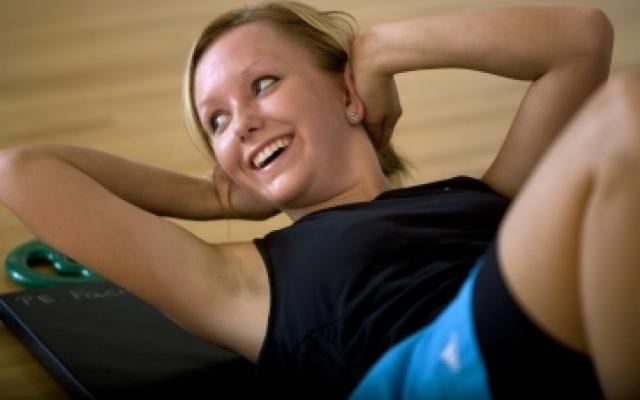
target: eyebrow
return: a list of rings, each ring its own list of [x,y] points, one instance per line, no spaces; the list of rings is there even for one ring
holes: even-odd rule
[[[209,96],[196,104],[196,108],[200,109],[201,108],[205,106],[206,104],[211,102],[219,97],[220,96],[214,95]]]
[[[216,95],[214,92],[214,94],[207,97],[201,101],[196,104],[197,108],[200,108],[206,104],[221,97],[222,96]],[[249,70],[256,64],[261,60],[257,59],[252,62],[239,71],[237,75],[239,76],[246,75]]]

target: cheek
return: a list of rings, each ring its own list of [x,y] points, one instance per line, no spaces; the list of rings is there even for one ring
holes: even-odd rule
[[[290,117],[292,121],[297,121],[298,128],[308,132],[310,137],[306,138],[317,144],[321,144],[325,141],[330,139],[333,140],[342,135],[348,126],[344,121],[346,121],[340,102],[333,97],[319,93],[314,96],[314,92],[310,92],[305,96],[299,96],[293,107],[294,114]]]
[[[331,99],[326,99],[326,102],[317,104],[313,107],[308,107],[307,115],[308,127],[312,129],[314,133],[311,139],[318,144],[322,143],[325,146],[332,147],[337,145],[341,146],[350,129],[350,125],[346,122],[346,118],[343,110],[341,106]]]
[[[330,134],[341,134],[348,126],[345,116],[346,110],[346,106],[344,105],[343,94],[337,91],[332,87],[328,85],[324,87],[314,87],[309,91],[308,102],[305,108],[310,117],[312,122],[322,128],[325,135]]]
[[[315,123],[327,125],[344,115],[345,111],[342,105],[344,95],[336,86],[335,82],[320,74],[301,78],[297,77],[272,96],[267,97],[262,104],[263,111],[277,119],[292,121],[303,119]]]
[[[250,190],[251,182],[242,168],[242,161],[240,147],[234,139],[225,138],[223,133],[223,137],[216,138],[213,142],[213,150],[218,166],[232,183],[240,187]]]
[[[215,158],[220,168],[229,176],[234,171],[234,167],[238,165],[237,159],[240,158],[236,155],[237,151],[230,141],[226,140],[223,138],[217,138],[212,141],[212,146]]]

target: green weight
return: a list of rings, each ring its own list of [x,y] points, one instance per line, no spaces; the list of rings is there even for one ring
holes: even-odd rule
[[[10,279],[24,286],[41,288],[80,283],[101,282],[105,279],[87,267],[73,260],[42,242],[38,240],[31,240],[17,247],[10,252],[5,261],[5,268]],[[38,271],[31,267],[32,264],[43,263],[50,264],[53,268],[55,274],[46,274]]]

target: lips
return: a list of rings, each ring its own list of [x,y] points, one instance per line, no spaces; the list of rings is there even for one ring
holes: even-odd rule
[[[251,165],[254,169],[263,169],[279,156],[284,150],[288,148],[292,141],[291,135],[286,135],[288,136],[279,137],[269,141],[255,151],[250,159]]]

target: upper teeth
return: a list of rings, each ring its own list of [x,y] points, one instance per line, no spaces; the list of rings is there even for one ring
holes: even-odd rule
[[[288,147],[291,142],[291,138],[282,138],[274,141],[263,149],[254,157],[253,162],[255,167],[261,168],[266,160],[270,157],[279,149]]]

